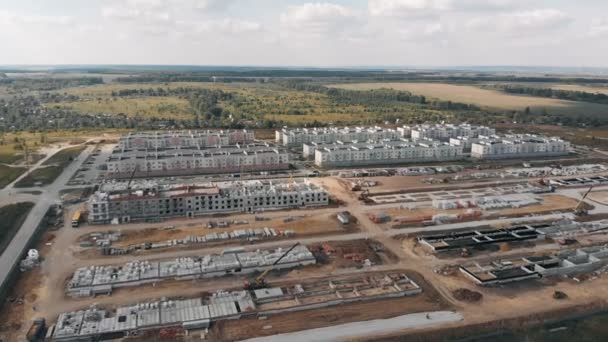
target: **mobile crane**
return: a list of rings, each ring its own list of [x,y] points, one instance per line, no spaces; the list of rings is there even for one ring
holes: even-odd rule
[[[266,277],[282,259],[286,256],[296,247],[301,243],[297,242],[292,246],[284,253],[272,264],[270,268],[267,269],[263,272],[252,282],[247,282],[243,285],[245,290],[254,290],[264,288],[266,288],[268,285],[265,280]]]

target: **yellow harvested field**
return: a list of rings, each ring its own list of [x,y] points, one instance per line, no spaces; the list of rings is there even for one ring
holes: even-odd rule
[[[608,114],[608,106],[604,105],[537,97],[513,95],[502,93],[496,90],[484,89],[471,85],[463,85],[439,83],[390,82],[392,83],[360,83],[327,85],[331,87],[354,90],[391,89],[406,91],[431,98],[478,105],[484,107],[515,110],[521,110],[526,107],[551,110],[558,112],[570,112],[574,113],[583,110],[589,114]]]

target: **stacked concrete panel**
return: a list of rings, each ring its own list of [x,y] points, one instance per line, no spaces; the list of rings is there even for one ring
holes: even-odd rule
[[[82,293],[90,293],[95,286],[104,285],[114,288],[139,286],[143,284],[170,279],[192,279],[216,277],[234,273],[246,274],[265,270],[272,267],[276,269],[289,268],[314,264],[316,260],[313,254],[304,246],[300,245],[291,250],[276,266],[271,265],[286,251],[281,248],[273,250],[260,250],[252,252],[243,252],[206,255],[199,257],[185,257],[156,261],[148,260],[128,262],[122,265],[110,265],[85,267],[77,269],[68,285],[68,293],[74,296],[78,296]]]

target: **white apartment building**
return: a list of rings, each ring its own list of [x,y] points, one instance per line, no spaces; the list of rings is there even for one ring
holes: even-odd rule
[[[217,147],[192,147],[137,149],[130,149],[117,147],[111,155],[107,163],[107,177],[122,178],[130,177],[133,172],[135,176],[177,175],[240,172],[285,169],[289,168],[289,154],[283,151],[264,143],[243,145],[233,145]]]
[[[331,143],[339,141],[366,141],[370,140],[375,141],[387,139],[396,139],[400,138],[400,134],[397,130],[379,127],[330,127],[328,128],[285,128],[275,131],[275,139],[277,143],[286,146],[296,146],[308,143]]]
[[[477,142],[472,144],[471,151],[471,156],[480,159],[497,159],[516,158],[539,157],[566,155],[570,152],[570,143],[559,138],[555,137],[545,137],[527,134],[516,134],[518,135],[493,136],[481,139]]]
[[[307,181],[280,182],[264,181],[228,182],[212,184],[176,185],[161,185],[148,182],[142,187],[133,186],[130,190],[125,187],[121,189],[115,188],[111,191],[96,191],[87,202],[90,223],[108,223],[114,220],[122,223],[150,219],[158,219],[183,216],[188,217],[217,213],[240,212],[252,212],[262,209],[272,209],[306,207],[327,205],[329,201],[328,193],[322,188]]]
[[[254,133],[246,130],[221,130],[217,131],[205,130],[185,130],[181,131],[162,131],[140,132],[132,132],[122,136],[118,143],[119,148],[134,149],[176,148],[183,147],[201,147],[225,145],[244,144],[249,143],[254,141]]]
[[[430,161],[446,161],[462,159],[463,157],[462,147],[448,144],[443,142],[424,140],[413,142],[405,140],[395,140],[391,141],[384,141],[376,143],[356,143],[327,145],[315,150],[315,164],[320,167],[358,166],[363,165],[405,163],[412,163]]]
[[[464,137],[475,138],[481,136],[489,136],[495,134],[495,129],[484,126],[476,126],[468,124],[452,125],[454,124],[437,124],[431,125],[427,124],[410,126],[406,125],[397,129],[403,138],[410,138],[413,140],[427,139],[444,141],[447,142],[451,138]]]

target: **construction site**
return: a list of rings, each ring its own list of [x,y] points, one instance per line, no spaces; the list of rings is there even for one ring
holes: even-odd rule
[[[63,220],[56,220],[25,253],[16,285],[9,293],[1,314],[0,339],[7,340],[89,341],[127,338],[137,341],[164,339],[183,340],[235,341],[262,338],[271,340],[306,340],[307,336],[322,341],[426,336],[427,340],[446,341],[461,337],[455,333],[468,327],[482,333],[500,323],[507,328],[521,326],[522,316],[551,317],[556,313],[584,308],[608,309],[601,292],[608,284],[608,184],[608,160],[591,150],[588,154],[569,154],[533,163],[509,160],[475,164],[452,161],[444,164],[392,166],[388,168],[313,170],[308,161],[297,162],[294,171],[279,175],[234,173],[237,177],[215,181],[209,175],[148,177],[132,168],[122,180],[108,180],[101,169],[95,185],[63,206]],[[431,138],[443,141],[469,134],[472,140],[493,132],[488,127],[448,125],[387,130],[376,128],[279,130],[276,141],[294,151],[305,143],[332,144],[336,137],[378,136],[388,139],[415,135],[417,140]],[[207,149],[219,144],[262,144],[249,135],[205,131],[199,134],[130,134],[103,149]]]

